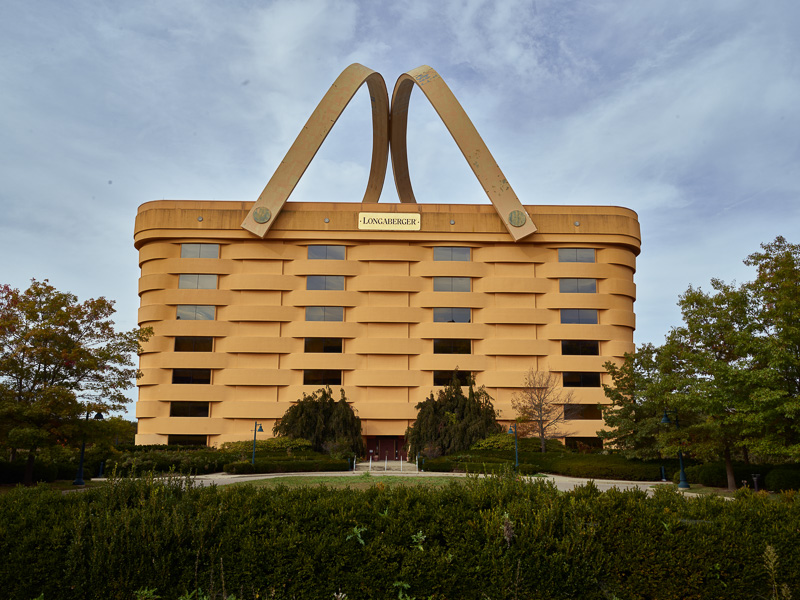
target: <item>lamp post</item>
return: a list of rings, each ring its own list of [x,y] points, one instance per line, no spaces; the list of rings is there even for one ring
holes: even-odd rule
[[[84,432],[80,454],[78,470],[73,485],[77,485],[82,486],[86,484],[83,478],[84,470],[84,460],[86,441],[86,433]],[[101,413],[97,412],[94,417],[95,420],[103,420],[103,416]],[[91,411],[87,411],[85,421],[88,421]]]
[[[677,488],[684,489],[689,489],[690,487],[686,478],[682,453],[679,449],[678,454],[680,469],[680,481]],[[668,411],[665,407],[661,423],[662,424],[671,424],[668,414],[668,412],[675,414],[675,421],[676,429],[680,429],[678,419],[678,415],[677,410],[673,409]]]
[[[516,421],[513,426],[509,426],[508,434],[514,434],[515,448],[515,470],[518,470],[519,463],[518,452],[518,448],[517,425]]]
[[[263,432],[263,426],[256,421],[254,424],[254,434],[253,447],[251,465],[255,463],[256,440],[256,434],[259,432]]]

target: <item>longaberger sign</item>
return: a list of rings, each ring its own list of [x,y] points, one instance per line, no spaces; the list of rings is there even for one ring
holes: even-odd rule
[[[390,230],[419,231],[421,227],[421,214],[417,213],[363,213],[359,213],[358,226],[359,230]]]

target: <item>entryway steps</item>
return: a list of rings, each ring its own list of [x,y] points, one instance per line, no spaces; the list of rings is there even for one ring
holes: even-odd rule
[[[367,461],[358,462],[355,470],[358,472],[370,472],[374,473],[387,472],[401,472],[417,473],[416,463],[397,460],[373,460],[370,470],[370,463],[368,459]]]

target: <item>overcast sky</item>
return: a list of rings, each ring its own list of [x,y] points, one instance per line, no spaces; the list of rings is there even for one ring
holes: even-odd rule
[[[690,285],[707,287],[712,277],[743,282],[753,277],[741,259],[778,235],[800,243],[800,4],[796,0],[744,1],[452,1],[311,0],[218,2],[190,0],[120,2],[2,0],[0,16],[0,282],[24,289],[31,278],[44,279],[82,299],[103,295],[117,301],[119,328],[136,326],[138,264],[131,234],[138,205],[154,199],[255,200],[323,94],[345,66],[357,61],[383,74],[390,92],[398,75],[426,63],[437,70],[460,100],[523,204],[620,205],[638,212],[643,240],[637,267],[637,342],[659,342],[680,319],[675,300]],[[409,161],[415,193],[420,202],[483,203],[489,202],[442,123],[419,91],[413,92],[409,120]],[[354,98],[289,200],[359,201],[367,180],[372,145],[367,87]],[[381,201],[397,201],[390,170]]]

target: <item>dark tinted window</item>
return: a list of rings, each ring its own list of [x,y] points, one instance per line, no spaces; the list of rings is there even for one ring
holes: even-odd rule
[[[176,318],[180,320],[214,320],[215,316],[215,306],[191,305],[177,305]]]
[[[471,354],[471,339],[434,339],[433,344],[434,354]]]
[[[434,247],[434,261],[470,261],[470,247]]]
[[[452,370],[444,370],[440,371],[433,371],[433,386],[448,386],[453,380],[454,374],[456,371]],[[469,375],[469,372],[457,371],[457,377],[460,385],[464,386],[468,384],[467,379]]]
[[[213,349],[213,337],[187,337],[175,337],[175,352],[211,352]]]
[[[463,308],[455,307],[453,308],[433,308],[433,318],[434,322],[471,323],[471,308]]]
[[[169,434],[167,443],[170,445],[178,445],[201,446],[207,445],[207,435],[177,434]]]
[[[564,278],[559,280],[559,291],[562,293],[596,293],[596,279],[578,278]]]
[[[211,369],[173,369],[172,384],[211,384]]]
[[[308,259],[344,260],[345,256],[345,246],[335,245],[312,245],[308,247]]]
[[[342,353],[343,346],[341,338],[326,338],[317,337],[313,338],[305,338],[304,349],[306,353]]]
[[[189,243],[181,244],[181,258],[219,258],[219,244]]]
[[[595,263],[595,249],[579,248],[562,248],[558,250],[558,258],[559,262],[570,262],[591,263]]]
[[[337,370],[311,369],[304,370],[303,381],[303,385],[313,385],[318,386],[331,385],[341,385],[342,377],[341,371]]]
[[[306,308],[306,321],[343,321],[343,307],[332,307],[310,306]]]
[[[598,420],[602,419],[602,410],[596,405],[572,404],[566,404],[564,407],[564,418],[568,420]]]
[[[561,324],[598,324],[598,314],[596,309],[561,309]]]
[[[217,274],[179,274],[179,289],[217,289]]]
[[[562,340],[562,355],[599,355],[599,342],[595,340]]]
[[[209,417],[209,402],[185,401],[179,402],[170,402],[170,417]]]
[[[344,290],[344,276],[334,275],[309,275],[307,278],[307,290]]]
[[[457,292],[469,292],[471,288],[471,279],[468,277],[433,277],[434,291]]]
[[[599,372],[563,372],[563,387],[601,387],[601,377]]]

